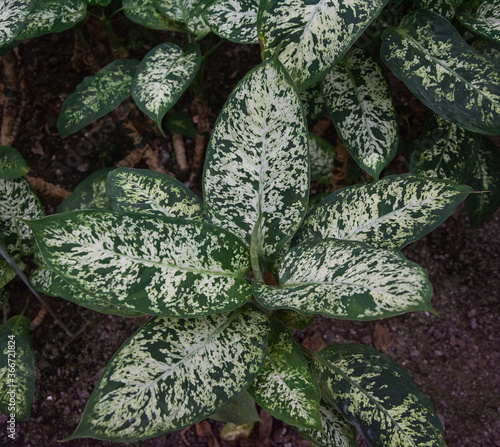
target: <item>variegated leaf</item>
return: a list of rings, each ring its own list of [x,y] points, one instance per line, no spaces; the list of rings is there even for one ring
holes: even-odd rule
[[[442,425],[429,399],[419,391],[406,371],[387,357],[372,348],[363,345],[352,344],[330,346],[317,354],[313,366],[313,372],[319,381],[324,399],[342,413],[345,418],[358,429],[372,446],[444,447]]]
[[[472,226],[477,226],[485,219],[492,215],[496,211],[500,205],[500,149],[492,141],[487,138],[483,138],[479,149],[478,154],[470,182],[473,188],[482,193],[470,195],[467,200],[467,208],[470,222]]]
[[[263,0],[260,5],[258,20],[258,35],[264,47],[263,58],[269,58],[279,48],[281,61],[290,73],[300,90],[312,85],[320,80],[332,67],[338,63],[349,48],[384,7],[388,0],[376,0],[368,2],[364,0],[351,0],[342,2],[338,0]]]
[[[464,0],[412,0],[415,5],[422,9],[430,10],[440,15],[450,21],[454,18],[457,8],[462,4]]]
[[[112,0],[86,0],[86,2],[88,5],[107,6],[111,3]]]
[[[322,241],[306,242],[293,248],[285,256],[279,269],[279,286],[275,287],[254,283],[254,292],[256,299],[267,309],[291,309],[304,314],[320,314],[340,319],[361,320],[371,320],[419,310],[432,310],[430,303],[432,288],[425,270],[417,264],[409,261],[399,252],[374,248],[360,242],[326,239]]]
[[[200,50],[196,44],[190,44],[185,53],[175,44],[168,42],[157,46],[147,53],[138,66],[132,81],[132,97],[140,109],[152,119],[153,119],[161,130],[162,117],[177,101],[193,80],[200,66],[201,60]]]
[[[107,181],[107,189],[114,210],[121,212],[135,212],[196,220],[203,220],[203,206],[201,200],[183,184],[174,178],[164,173],[140,169],[118,168],[109,174]]]
[[[468,187],[442,180],[424,179],[414,175],[397,175],[386,177],[376,182],[366,185],[357,185],[344,188],[330,195],[308,213],[294,240],[294,244],[313,239],[335,238],[345,240],[358,240],[379,248],[399,249],[429,233],[447,219],[472,190]]]
[[[24,221],[27,220],[38,219],[44,215],[43,207],[26,179],[20,178],[21,179],[0,180],[0,232],[3,236],[2,244],[9,254],[16,260],[20,256],[27,255],[33,253],[35,249],[35,241],[32,233]]]
[[[203,9],[207,4],[207,0],[154,0],[156,8],[166,17],[172,20],[184,23],[187,25],[188,30],[200,38],[209,33],[210,29],[204,20],[201,13]]]
[[[156,436],[191,425],[209,416],[227,404],[248,387],[263,365],[271,326],[262,312],[250,308],[245,310],[188,320],[178,319],[154,318],[133,335],[118,351],[103,372],[86,408],[79,426],[70,439],[90,436],[102,440],[131,442]]]
[[[71,28],[86,17],[87,9],[87,3],[82,0],[36,0],[34,8],[29,15],[27,22],[19,34],[16,39],[18,40],[36,37],[46,34],[60,32]]]
[[[71,211],[95,209],[96,210],[108,210],[112,209],[111,203],[106,193],[106,179],[108,175],[114,168],[105,168],[96,172],[85,178],[75,189],[70,196],[61,203],[57,210],[58,213],[62,213]]]
[[[318,136],[310,132],[309,135],[309,147],[311,171],[311,177],[312,177],[321,182],[329,184],[330,182],[335,155],[335,148],[329,142]]]
[[[0,146],[0,179],[5,180],[9,180],[22,177],[29,172],[29,168],[26,162],[19,152],[15,149],[9,146]]]
[[[123,59],[112,62],[99,71],[96,75],[87,77],[77,86],[76,90],[67,97],[63,104],[57,123],[59,132],[63,138],[76,132],[113,110],[119,104],[131,94],[131,87],[132,77],[139,63],[137,60]]]
[[[0,354],[0,412],[9,416],[13,414],[16,421],[23,421],[29,417],[33,400],[35,381],[34,354],[31,343],[30,334],[30,320],[23,316],[15,316],[0,326],[0,343],[1,349]]]
[[[280,309],[273,313],[273,317],[283,323],[287,327],[291,329],[298,330],[302,330],[308,327],[312,323],[314,319],[314,315],[310,315],[306,316],[294,311],[284,309]]]
[[[81,211],[54,215],[35,222],[30,222],[45,263],[65,280],[90,296],[95,293],[99,298],[121,307],[126,304],[129,309],[153,315],[184,317],[207,315],[237,308],[247,302],[251,297],[250,287],[245,277],[250,265],[248,248],[233,235],[218,227],[198,222],[155,216],[98,211]]]
[[[299,346],[294,342],[289,329],[277,320],[272,320],[272,326],[273,330],[268,349],[266,360],[262,369],[248,390],[258,404],[273,416],[291,425],[309,428],[321,429],[321,424],[319,412],[320,392],[316,382],[312,375],[306,360]]]
[[[168,18],[161,14],[157,8],[154,0],[122,0],[123,10],[126,16],[132,21],[148,28],[160,30],[183,31],[185,30],[184,25],[174,19]]]
[[[475,33],[500,43],[500,0],[480,0],[480,1],[465,2],[465,10],[458,13],[457,18],[461,23]]]
[[[261,421],[256,409],[255,401],[245,389],[237,398],[217,412],[210,416],[211,419],[222,422],[229,422],[239,426]]]
[[[474,51],[463,39],[455,28],[445,19],[437,14],[427,10],[417,10],[407,15],[398,28],[390,28],[384,32],[381,53],[382,59],[399,79],[403,81],[417,98],[439,115],[470,131],[488,134],[500,134],[500,68],[497,64]]]
[[[430,111],[422,132],[415,146],[410,165],[410,171],[423,177],[447,179],[460,183],[468,184],[468,180],[472,173],[476,160],[478,149],[482,139],[481,135],[466,130]]]
[[[170,131],[184,136],[191,139],[195,139],[197,135],[197,129],[193,124],[192,120],[181,114],[176,112],[168,113],[165,119],[165,125]]]
[[[0,0],[0,47],[4,47],[13,42],[18,34],[24,26],[30,13],[33,9],[35,5],[35,0]]]
[[[301,437],[313,442],[316,447],[357,447],[356,436],[356,431],[353,425],[349,424],[338,411],[332,407],[321,402],[319,408],[322,426],[322,430],[320,431],[298,427],[294,427]]]
[[[3,258],[0,258],[0,288],[2,288],[7,284],[13,279],[16,277],[16,273],[13,268],[9,265],[7,261],[3,260]]]
[[[257,14],[259,6],[259,0],[215,0],[210,3],[203,13],[203,17],[213,32],[220,36],[233,42],[244,44],[254,44],[258,43],[257,28]]]
[[[319,82],[301,91],[300,92],[300,97],[302,101],[307,120],[309,122],[313,122],[319,118],[326,113],[326,107],[323,94],[321,88],[321,83]]]
[[[396,111],[387,78],[380,64],[365,50],[358,48],[351,52],[337,65],[328,73],[322,83],[323,94],[327,108],[338,133],[348,151],[357,163],[362,168],[377,180],[381,171],[393,158],[397,150],[399,139]]]
[[[272,58],[248,73],[232,92],[221,112],[213,130],[206,156],[204,176],[204,201],[209,221],[228,229],[250,245],[253,230],[257,223],[258,253],[267,260],[276,256],[280,249],[295,232],[304,216],[307,207],[309,180],[308,136],[305,118],[300,99],[291,79],[277,59]]]

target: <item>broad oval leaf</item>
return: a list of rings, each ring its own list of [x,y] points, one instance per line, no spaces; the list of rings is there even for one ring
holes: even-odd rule
[[[440,15],[445,18],[451,22],[454,17],[456,13],[456,9],[462,4],[464,0],[412,0],[415,5],[422,9],[430,10]]]
[[[183,24],[179,22],[166,17],[160,13],[160,12],[157,8],[154,0],[122,0],[123,10],[126,16],[132,21],[148,28],[160,30],[182,31],[186,30]]]
[[[33,400],[35,380],[34,353],[32,347],[30,335],[30,320],[23,316],[15,316],[0,326],[0,344],[1,348],[0,365],[0,412],[9,416],[14,413],[16,421],[23,421],[29,417]]]
[[[330,406],[321,402],[319,408],[322,426],[322,430],[320,431],[298,427],[294,427],[301,437],[311,441],[318,447],[357,447],[356,436],[356,431],[353,425],[349,424],[340,413]]]
[[[246,390],[245,390],[231,402],[215,413],[210,416],[211,419],[222,422],[229,422],[237,426],[248,424],[261,421],[255,405],[255,401]]]
[[[429,399],[419,391],[406,371],[387,357],[372,348],[363,345],[352,344],[330,346],[317,353],[313,366],[313,372],[319,381],[324,399],[342,413],[345,418],[356,427],[372,446],[444,447],[442,425]]]
[[[383,8],[389,0],[375,0],[368,2],[364,0],[351,0],[344,2],[337,0],[263,0],[260,5],[258,20],[258,35],[264,47],[263,58],[271,57],[279,48],[281,61],[290,73],[300,90],[312,85],[317,82],[335,65],[339,62],[345,53]]]
[[[482,36],[500,43],[500,0],[481,0],[483,1],[465,2],[465,10],[458,13],[457,18],[462,24],[474,32]]]
[[[188,320],[178,319],[154,318],[134,334],[117,352],[104,371],[91,397],[76,431],[69,439],[88,436],[103,440],[131,442],[160,435],[166,432],[183,428],[206,418],[233,400],[253,381],[263,364],[270,331],[268,320],[262,312],[250,308],[245,310]]]
[[[309,428],[321,429],[321,425],[319,412],[320,392],[314,377],[300,348],[293,339],[289,329],[277,320],[272,320],[272,326],[273,330],[268,349],[266,360],[262,369],[248,390],[258,404],[273,416],[291,425]]]
[[[418,10],[407,15],[398,28],[390,28],[384,32],[381,53],[382,59],[399,79],[403,81],[415,96],[436,113],[470,131],[487,134],[500,134],[500,68],[497,64],[474,51],[463,39],[458,32],[447,20],[435,13],[425,10]]]
[[[344,188],[330,195],[308,213],[293,242],[297,244],[307,240],[316,239],[333,238],[345,240],[358,240],[379,248],[399,249],[429,233],[447,219],[472,190],[467,186],[458,185],[449,181],[425,179],[412,175],[404,175],[387,176],[376,182],[366,185],[357,185]]]
[[[257,15],[259,4],[259,0],[216,0],[211,2],[203,12],[203,17],[213,32],[220,36],[233,42],[244,44],[258,44],[257,27]]]
[[[203,220],[203,206],[201,200],[183,184],[174,178],[164,173],[141,169],[119,168],[109,174],[107,181],[107,190],[114,210],[121,212],[136,212],[155,215],[163,215],[167,217],[175,217],[196,220]]]
[[[322,83],[323,94],[327,108],[337,131],[347,150],[361,168],[370,174],[374,179],[378,180],[380,172],[393,159],[398,147],[399,137],[396,111],[392,98],[390,87],[385,74],[379,63],[365,50],[357,48],[351,52],[327,74]]]
[[[186,24],[189,31],[196,35],[199,38],[201,38],[210,32],[210,29],[204,20],[201,13],[207,2],[206,0],[154,0],[156,8],[166,17],[175,21],[181,22]]]
[[[307,207],[309,180],[308,136],[305,118],[300,99],[291,79],[277,59],[273,57],[248,73],[232,92],[223,108],[215,125],[208,147],[204,170],[204,203],[209,221],[228,229],[250,245],[253,230],[258,221],[259,253],[268,260],[277,255],[280,249],[295,232],[304,216]]]
[[[35,5],[35,0],[0,0],[0,47],[4,47],[13,42],[18,34],[22,29]]]
[[[361,320],[371,320],[419,310],[432,311],[430,303],[432,288],[425,270],[417,264],[407,260],[401,253],[390,250],[380,250],[359,242],[328,239],[321,241],[306,242],[290,250],[283,259],[279,271],[279,287],[273,287],[254,283],[254,293],[258,301],[267,309],[291,309],[304,314],[320,314],[340,319]]]
[[[476,160],[478,149],[482,139],[481,135],[466,130],[430,111],[422,132],[416,143],[410,166],[410,171],[424,177],[445,179],[467,184]]]
[[[129,309],[153,315],[180,317],[190,317],[206,315],[234,309],[241,306],[251,298],[250,286],[245,277],[250,265],[248,249],[239,239],[221,228],[198,222],[167,218],[162,216],[150,216],[102,211],[80,211],[63,214],[57,214],[29,224],[34,232],[45,263],[65,280],[87,294],[95,294],[100,298],[119,306],[127,305]]]
[[[201,60],[200,50],[196,44],[190,44],[185,54],[177,44],[167,42],[157,46],[147,53],[138,66],[132,81],[132,97],[140,109],[152,119],[154,120],[160,129],[163,116],[177,101],[193,80],[200,66]]]
[[[329,142],[318,136],[310,132],[309,135],[309,147],[311,170],[311,177],[324,183],[329,184],[331,178],[335,155],[335,148]]]
[[[113,110],[119,104],[131,94],[131,87],[132,77],[140,61],[124,59],[112,62],[102,69],[95,76],[86,77],[66,99],[63,104],[57,123],[59,133],[63,138],[76,132]]]
[[[72,28],[76,23],[80,22],[86,17],[87,11],[87,3],[82,0],[36,0],[34,8],[29,15],[27,22],[20,33],[16,38],[18,40],[36,37],[51,33],[57,33]]]
[[[29,168],[26,162],[19,152],[15,149],[9,146],[0,146],[0,179],[5,180],[9,180],[18,178],[22,177],[29,172]]]

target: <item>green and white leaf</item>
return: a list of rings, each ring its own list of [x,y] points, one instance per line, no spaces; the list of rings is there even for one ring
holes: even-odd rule
[[[200,38],[209,33],[210,29],[203,18],[201,13],[207,3],[206,0],[154,0],[154,3],[159,12],[169,19],[183,23],[187,25],[188,30]]]
[[[326,107],[324,97],[321,88],[321,83],[319,82],[301,91],[300,92],[300,98],[301,98],[308,123],[313,122],[319,118],[326,113]]]
[[[313,322],[315,315],[310,315],[306,316],[294,311],[289,310],[285,309],[281,309],[273,312],[273,318],[278,320],[290,329],[298,330],[302,330],[308,327]]]
[[[154,318],[134,334],[118,351],[105,369],[91,397],[76,431],[69,439],[89,436],[103,440],[132,442],[160,435],[166,432],[183,428],[206,418],[229,403],[247,388],[262,367],[270,331],[270,326],[264,314],[258,310],[248,309],[234,312],[187,320],[179,319]]]
[[[248,424],[261,421],[256,408],[254,400],[246,390],[245,390],[230,403],[209,417],[212,419],[222,422],[227,422],[232,423],[237,426]]]
[[[477,157],[478,148],[482,140],[481,135],[466,130],[432,112],[429,112],[422,133],[416,142],[410,165],[410,171],[423,177],[447,179],[459,183],[468,183]]]
[[[34,8],[29,15],[28,20],[16,39],[18,40],[37,37],[50,33],[57,33],[71,28],[86,17],[87,11],[87,3],[82,0],[36,0]]]
[[[491,216],[497,210],[500,205],[500,149],[490,140],[483,137],[479,150],[475,165],[470,182],[471,186],[477,191],[481,191],[482,193],[470,195],[467,200],[467,208],[470,222],[472,226],[477,226],[485,219]]]
[[[402,175],[387,176],[378,181],[367,185],[357,185],[343,188],[330,195],[308,213],[292,243],[297,244],[309,240],[321,240],[327,238],[361,241],[378,248],[399,249],[429,233],[447,219],[472,190],[469,187],[442,180],[424,179],[414,175]]]
[[[221,37],[240,44],[255,44],[259,43],[257,29],[257,15],[259,4],[258,0],[216,0],[211,2],[203,12],[203,17],[205,21],[210,27],[213,32]]]
[[[7,261],[3,260],[3,258],[0,258],[0,288],[2,288],[7,284],[13,279],[16,277],[16,273],[13,268],[9,265]]]
[[[5,180],[9,180],[22,177],[29,172],[29,168],[26,162],[19,152],[15,149],[9,146],[0,145],[0,179]]]
[[[170,131],[184,136],[191,139],[195,139],[197,135],[197,130],[192,121],[185,116],[179,113],[173,112],[168,113],[165,119],[165,125]]]
[[[33,9],[35,5],[35,0],[0,0],[0,47],[5,47],[14,41],[16,37],[23,28],[27,21],[30,13]]]
[[[349,424],[340,413],[330,406],[321,402],[319,408],[322,426],[322,430],[320,431],[298,427],[294,427],[298,434],[302,437],[313,442],[314,446],[321,447],[357,447],[356,436],[356,431],[353,425]]]
[[[111,3],[112,0],[86,0],[86,2],[88,5],[107,6]]]
[[[349,423],[354,425],[372,446],[444,447],[442,425],[429,399],[419,391],[406,371],[387,357],[370,347],[356,344],[341,345],[337,344],[324,349],[317,355],[313,364],[313,372],[319,381],[324,399],[342,413]]]
[[[351,0],[344,2],[337,0],[263,0],[260,5],[258,20],[258,35],[264,47],[263,58],[270,58],[279,48],[280,54],[280,60],[289,72],[300,90],[310,86],[322,79],[327,72],[340,61],[345,53],[374,19],[389,0],[376,0],[369,2],[362,0]]]
[[[139,61],[128,59],[123,59],[112,62],[99,71],[96,75],[87,77],[77,86],[75,91],[68,96],[64,102],[57,122],[59,133],[63,138],[82,129],[91,123],[107,114],[131,94],[131,81]]]
[[[132,96],[138,107],[146,114],[155,121],[160,129],[163,116],[177,101],[193,80],[200,66],[201,60],[200,50],[196,44],[189,44],[185,53],[175,44],[168,42],[157,46],[147,53],[138,66],[132,81]]]
[[[450,23],[455,16],[457,8],[462,4],[464,0],[412,0],[415,5],[422,9],[426,9],[434,12],[447,19]]]
[[[458,32],[447,20],[435,13],[425,10],[417,10],[407,15],[398,28],[391,27],[384,32],[381,50],[381,58],[397,77],[403,81],[414,95],[432,110],[444,118],[470,131],[487,134],[500,134],[500,67],[493,61],[477,53],[465,42]]]
[[[234,309],[241,306],[251,298],[250,286],[245,277],[250,265],[248,249],[239,239],[221,228],[198,222],[137,214],[123,214],[105,211],[79,211],[63,214],[57,214],[35,222],[30,222],[45,263],[65,280],[87,294],[93,294],[115,305],[151,315],[179,317],[190,317],[206,315]]]
[[[335,155],[335,150],[334,146],[324,139],[310,132],[309,133],[309,147],[311,171],[311,177],[312,177],[321,182],[329,184],[331,178]]]
[[[500,0],[483,0],[479,1],[469,2],[465,4],[465,10],[458,13],[457,18],[461,23],[475,33],[500,43]]]
[[[153,215],[163,215],[167,217],[174,217],[195,220],[204,220],[202,201],[183,184],[174,178],[166,174],[149,170],[122,168],[118,168],[109,174],[107,181],[107,190],[114,210],[121,212],[135,212]]]
[[[34,252],[35,248],[35,241],[31,231],[24,221],[27,220],[40,219],[44,214],[43,207],[26,179],[20,178],[21,179],[0,180],[0,234],[2,234],[2,244],[12,258],[16,259],[20,256],[28,255]]]
[[[323,94],[327,108],[337,131],[347,150],[360,167],[370,174],[377,181],[380,173],[393,158],[398,148],[399,136],[396,111],[392,98],[390,87],[386,76],[380,64],[365,50],[358,48],[351,52],[327,74],[322,83]]]
[[[124,14],[132,21],[148,28],[160,30],[183,31],[185,30],[184,25],[174,19],[168,18],[161,14],[157,8],[154,0],[122,0]]]
[[[321,241],[309,241],[293,248],[287,253],[282,261],[279,272],[279,286],[275,287],[254,283],[254,292],[256,299],[267,309],[290,309],[306,315],[317,313],[334,318],[354,320],[370,320],[392,316],[411,311],[423,310],[432,311],[430,303],[432,288],[425,270],[417,264],[409,261],[399,252],[374,248],[360,242],[328,239]]]
[[[70,196],[61,203],[57,210],[58,213],[81,210],[112,210],[111,202],[106,192],[106,181],[108,174],[115,168],[104,168],[92,174],[84,179],[75,189]]]
[[[0,412],[8,416],[14,413],[16,421],[23,421],[29,417],[33,400],[35,381],[34,354],[31,343],[30,334],[30,320],[23,316],[16,316],[11,318],[5,323],[0,326],[0,344],[1,348],[0,365]],[[15,348],[10,350],[10,345]],[[14,409],[11,408],[14,402]]]
[[[262,408],[278,419],[291,425],[309,428],[321,429],[321,424],[319,412],[319,403],[321,398],[319,389],[300,347],[294,342],[289,329],[277,320],[272,320],[273,331],[269,344],[266,360],[262,369],[248,390],[251,395]]]
[[[254,228],[258,222],[256,231],[259,254],[267,260],[272,259],[296,231],[307,209],[309,181],[309,162],[307,126],[301,102],[293,82],[277,59],[273,57],[248,73],[232,92],[223,108],[215,125],[208,147],[204,170],[204,204],[209,221],[226,228],[250,245]]]

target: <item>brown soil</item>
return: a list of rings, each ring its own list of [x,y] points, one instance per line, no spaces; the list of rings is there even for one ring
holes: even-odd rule
[[[500,446],[500,337],[498,329],[500,310],[500,212],[476,229],[470,229],[465,211],[462,207],[441,228],[403,250],[405,254],[428,270],[434,287],[433,305],[441,317],[419,312],[371,323],[348,322],[318,317],[309,330],[296,334],[300,339],[308,337],[328,344],[354,342],[374,345],[406,368],[422,390],[430,396],[445,426],[445,436],[448,446]],[[63,140],[57,134],[56,121],[62,101],[91,70],[90,65],[71,66],[75,35],[70,31],[25,42],[18,49],[18,69],[22,69],[26,85],[26,108],[13,146],[21,151],[31,167],[30,175],[70,191],[89,174],[103,167],[115,165],[133,151],[133,144],[125,137],[119,121],[111,115],[85,130]],[[99,375],[115,351],[145,320],[120,318],[95,313],[61,299],[47,297],[51,306],[76,335],[69,338],[48,314],[33,334],[37,380],[32,416],[17,426],[17,441],[8,440],[5,428],[6,417],[0,415],[0,441],[2,445],[23,446],[51,446],[73,432]],[[184,96],[176,110],[196,119],[208,117],[211,126],[231,89],[251,67],[259,63],[259,48],[225,44],[212,54],[205,73],[207,114],[200,118],[200,105],[194,104],[191,92]],[[300,439],[291,428],[278,421],[271,421],[263,415],[264,422],[256,425],[250,439],[233,443],[224,442],[217,436],[223,424],[212,422],[207,426],[192,427],[183,434],[171,433],[156,439],[135,443],[141,446],[215,446],[217,441],[222,446],[310,446],[308,442]],[[179,169],[170,135],[161,137],[150,120],[134,112],[134,124],[151,148],[158,162],[167,170],[187,182],[196,191],[200,191],[199,175]],[[132,57],[140,58],[157,42],[158,37],[135,27],[123,28],[137,45],[129,48]],[[414,112],[412,133],[418,135],[426,110],[399,84],[397,101],[410,107]],[[28,293],[19,281],[9,286],[11,311],[14,316],[24,307]],[[100,29],[89,39],[100,67],[109,61],[109,49],[100,42]],[[54,191],[39,191],[47,213],[53,213],[61,200]],[[68,446],[105,446],[114,444],[88,439],[69,441]],[[186,162],[192,167],[195,156],[195,141],[185,140]],[[26,314],[33,320],[41,307],[33,298]],[[139,157],[138,166],[145,167],[148,163]],[[170,37],[166,33],[159,38],[167,41]]]

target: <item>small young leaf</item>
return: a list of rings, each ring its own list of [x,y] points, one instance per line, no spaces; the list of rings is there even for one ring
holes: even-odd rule
[[[13,268],[9,265],[7,261],[3,260],[3,258],[0,258],[0,288],[2,288],[7,284],[13,279],[16,277],[16,273]]]
[[[27,21],[30,13],[33,9],[35,5],[35,0],[4,0],[0,2],[0,47],[6,47],[15,40],[16,37],[23,28]]]
[[[257,27],[257,14],[259,6],[259,0],[240,0],[236,1],[220,0],[213,0],[203,12],[203,17],[213,32],[222,37],[236,43],[245,44],[258,44]]]
[[[11,318],[0,327],[0,412],[9,416],[14,413],[16,421],[23,421],[29,417],[33,400],[35,381],[34,354],[31,343],[30,332],[30,320],[23,316],[16,316]]]
[[[113,210],[121,212],[136,212],[153,215],[163,215],[167,217],[173,217],[196,220],[203,220],[203,208],[201,200],[189,189],[176,179],[164,173],[147,170],[124,168],[118,168],[109,174],[107,181],[107,191],[112,203]]]
[[[127,305],[129,309],[153,315],[180,317],[190,317],[206,315],[234,309],[241,306],[251,298],[250,286],[245,277],[250,265],[248,249],[239,239],[221,228],[198,222],[167,218],[162,216],[150,216],[102,211],[79,211],[63,214],[57,214],[38,221],[29,223],[34,232],[45,263],[65,280],[87,294],[96,294],[99,298],[118,306]]]
[[[314,319],[314,315],[306,316],[291,310],[281,309],[273,313],[273,318],[277,319],[287,327],[291,329],[298,330],[302,330],[308,327],[312,323]]]
[[[29,172],[29,168],[26,162],[19,152],[15,149],[11,147],[7,146],[0,146],[0,179],[5,180],[9,180],[18,178],[22,177]]]
[[[246,390],[241,394],[237,398],[217,412],[211,415],[210,418],[221,422],[229,422],[239,426],[256,422],[260,422],[260,418],[257,412],[254,400]]]
[[[497,64],[474,51],[463,39],[455,28],[445,19],[437,14],[427,10],[417,10],[407,15],[398,28],[390,28],[384,32],[381,53],[382,59],[399,79],[403,81],[414,95],[435,112],[444,118],[453,122],[470,131],[487,134],[500,134],[500,68]]]
[[[272,326],[273,330],[268,349],[266,360],[262,369],[248,390],[250,394],[257,402],[263,408],[273,416],[289,424],[302,427],[320,429],[321,425],[319,413],[320,391],[301,350],[291,337],[290,330],[276,320],[272,320]]]
[[[62,106],[57,125],[60,134],[63,138],[76,132],[111,111],[131,94],[131,87],[132,77],[140,61],[126,59],[111,62],[94,76],[87,77],[77,86],[76,90],[67,97]]]
[[[328,142],[322,138],[310,132],[309,135],[309,146],[311,170],[311,176],[317,180],[329,185],[335,156],[335,148]]]
[[[422,132],[415,146],[410,165],[410,171],[424,177],[445,179],[460,183],[467,184],[475,164],[479,145],[481,144],[482,138],[479,134],[471,132],[461,128],[455,124],[442,118],[430,111]]]
[[[70,196],[61,203],[57,210],[58,213],[81,210],[111,210],[112,208],[111,203],[106,193],[106,179],[108,175],[114,168],[105,168],[96,172],[85,178],[75,189]]]
[[[197,130],[194,126],[192,121],[180,113],[172,112],[173,113],[168,113],[165,119],[165,125],[170,131],[184,136],[192,139],[196,138],[197,134]]]
[[[358,240],[379,248],[399,249],[429,233],[447,219],[472,190],[466,186],[457,185],[448,181],[425,179],[412,175],[396,175],[386,177],[376,182],[366,185],[357,185],[344,188],[330,195],[308,213],[293,242],[295,244],[312,239],[321,240],[325,238],[333,238],[345,240]]]
[[[198,46],[194,44],[190,44],[185,54],[176,44],[168,42],[157,46],[147,53],[138,66],[132,81],[132,97],[140,109],[152,119],[153,119],[161,130],[162,119],[165,114],[177,101],[193,80],[200,66],[201,56]]]
[[[373,248],[359,242],[326,239],[322,241],[306,242],[290,250],[282,261],[279,272],[279,287],[273,287],[254,283],[254,293],[258,301],[267,309],[291,309],[304,314],[320,314],[340,319],[361,320],[372,320],[419,310],[431,310],[430,300],[432,295],[432,287],[423,268],[407,259],[398,252]]]
[[[27,22],[20,33],[16,38],[18,40],[36,37],[51,33],[57,33],[71,28],[86,17],[87,11],[87,5],[85,1],[81,0],[36,0],[34,8],[29,15]]]
[[[322,83],[322,87],[326,105],[333,122],[347,150],[357,163],[377,181],[382,170],[393,158],[397,150],[399,137],[396,112],[387,78],[380,64],[365,50],[357,48],[351,52],[337,65],[328,73]]]
[[[356,431],[353,425],[349,424],[340,413],[330,406],[321,402],[319,408],[322,426],[322,431],[298,427],[294,427],[298,434],[302,437],[313,442],[316,447],[356,447]]]
[[[340,61],[344,54],[384,7],[388,0],[374,0],[369,2],[362,0],[351,0],[347,2],[341,2],[337,0],[263,0],[260,5],[258,20],[258,35],[264,46],[263,58],[271,57],[280,47],[280,60],[289,72],[300,90],[310,86],[317,82],[336,64]]]
[[[151,0],[122,0],[123,10],[126,16],[132,21],[148,28],[160,30],[182,31],[186,30],[182,23],[166,17],[160,13],[155,4],[155,1]]]
[[[309,174],[308,134],[301,102],[293,82],[278,60],[274,58],[263,63],[248,73],[232,92],[223,108],[215,125],[208,147],[204,170],[204,201],[209,221],[226,228],[250,245],[253,230],[258,221],[259,253],[267,260],[272,259],[297,229],[306,211],[308,198]]]
[[[345,418],[358,429],[369,443],[374,446],[399,446],[444,447],[442,425],[429,399],[419,391],[406,371],[387,357],[372,348],[363,345],[352,344],[327,347],[318,354],[313,364],[313,372],[319,381],[324,399],[342,413]]]
[[[103,440],[132,442],[161,435],[166,432],[183,428],[204,419],[228,404],[249,385],[262,367],[270,331],[270,326],[263,312],[251,309],[187,320],[179,319],[154,318],[134,334],[117,352],[104,371],[89,401],[76,432],[67,440],[82,437],[92,437]]]
[[[489,39],[500,43],[500,0],[481,0],[483,1],[465,2],[465,10],[458,13],[457,18],[462,24],[474,32]]]

